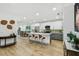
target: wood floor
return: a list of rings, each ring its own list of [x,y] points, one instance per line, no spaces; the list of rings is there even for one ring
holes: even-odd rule
[[[15,45],[4,48],[0,48],[0,56],[63,56],[63,41],[53,40],[52,39],[52,44],[50,45],[43,45],[36,43],[30,43],[28,40],[28,38],[24,38],[20,37],[19,39],[18,37],[17,44]]]

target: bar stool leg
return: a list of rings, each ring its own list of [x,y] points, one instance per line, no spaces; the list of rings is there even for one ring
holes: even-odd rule
[[[41,38],[41,47],[43,47],[43,40]]]
[[[14,38],[14,43],[16,43],[16,38]]]
[[[6,37],[5,39],[5,48],[6,46]]]
[[[1,45],[1,38],[0,40],[0,47]]]

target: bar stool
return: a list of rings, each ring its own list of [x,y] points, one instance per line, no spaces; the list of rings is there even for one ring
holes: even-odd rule
[[[41,35],[39,35],[39,40],[41,40],[42,45],[43,43],[43,39],[44,41],[45,37]]]
[[[29,40],[31,37],[31,35],[28,35]]]
[[[37,40],[37,38],[39,37],[35,36],[35,40]]]
[[[39,40],[42,36],[43,35],[39,35]]]
[[[32,34],[32,38],[33,37],[36,35]]]
[[[35,41],[38,42],[38,36],[36,34],[35,39]]]
[[[36,35],[32,34],[32,40],[35,40],[35,36]]]
[[[42,45],[43,43],[43,39],[44,41],[45,37],[42,37],[41,42],[42,40]]]
[[[43,47],[44,43],[43,40],[46,39],[43,35],[41,38],[41,43],[42,43],[41,47]]]
[[[32,40],[32,35],[28,35],[29,39],[29,43],[32,43],[31,38]]]
[[[46,38],[44,37],[43,37],[42,40]]]

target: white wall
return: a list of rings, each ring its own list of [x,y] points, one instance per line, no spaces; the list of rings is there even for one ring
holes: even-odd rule
[[[63,10],[64,12],[64,16],[63,14],[64,18],[63,24],[63,28],[64,32],[63,30],[64,35],[64,39],[67,39],[67,33],[71,32],[69,31],[75,32],[74,29],[74,4],[71,4],[69,5],[63,8],[65,9]],[[78,33],[77,32],[77,34],[78,34]]]
[[[57,30],[62,29],[63,29],[63,21],[54,21],[50,22],[38,23],[31,24],[32,29],[34,29],[34,26],[39,26],[40,27],[40,31],[43,31],[44,30],[46,25],[49,25],[51,30],[52,28],[54,30],[55,29],[59,29]]]
[[[45,29],[45,26],[48,25],[50,26],[50,29],[62,29],[62,21],[57,21],[53,22],[54,21],[50,22],[40,23],[40,29]]]

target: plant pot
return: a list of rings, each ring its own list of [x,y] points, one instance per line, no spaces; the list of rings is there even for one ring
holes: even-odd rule
[[[75,49],[79,50],[79,44],[72,44],[72,47]]]
[[[72,43],[71,44],[74,49],[76,45],[77,44]]]
[[[75,44],[75,48],[79,50],[79,44]]]

